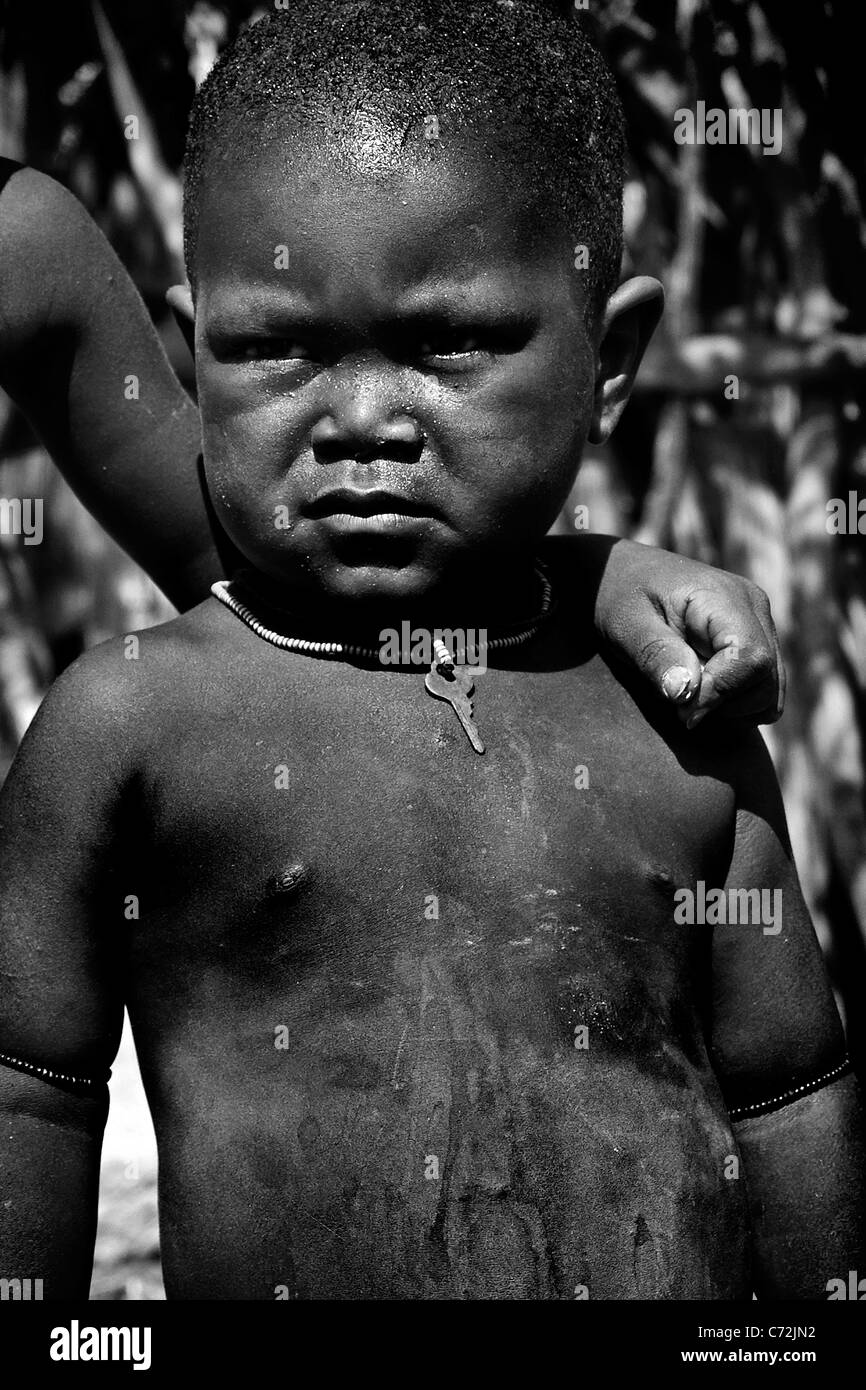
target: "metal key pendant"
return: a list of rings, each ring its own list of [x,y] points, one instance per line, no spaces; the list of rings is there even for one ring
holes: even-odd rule
[[[440,670],[434,665],[426,676],[425,683],[427,691],[435,697],[447,701],[455,711],[475,751],[479,754],[483,754],[485,750],[473,719],[473,700],[474,684],[468,667],[454,666],[452,676]]]

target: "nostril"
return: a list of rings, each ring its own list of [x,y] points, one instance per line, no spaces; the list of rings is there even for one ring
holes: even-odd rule
[[[386,440],[382,437],[380,437],[370,443],[368,447],[360,446],[356,446],[352,452],[352,457],[358,462],[369,462],[380,456],[385,452],[386,446]]]
[[[407,421],[394,424],[373,433],[336,425],[326,426],[321,421],[314,427],[310,437],[314,456],[319,463],[333,463],[348,459],[365,464],[379,460],[403,463],[418,462],[429,436],[414,421]]]

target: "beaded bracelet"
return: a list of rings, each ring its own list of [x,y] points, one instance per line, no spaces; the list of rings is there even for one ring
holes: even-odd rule
[[[786,1106],[794,1101],[819,1090],[841,1078],[852,1070],[850,1059],[846,1057],[844,1062],[815,1079],[767,1100],[744,1106],[734,1108],[729,1111],[730,1120],[740,1120],[770,1113]]]
[[[0,1053],[0,1063],[8,1068],[26,1073],[61,1089],[87,1095],[101,1095],[111,1073],[110,1069],[102,1080],[90,1077],[80,1077],[58,1071],[5,1054]]]

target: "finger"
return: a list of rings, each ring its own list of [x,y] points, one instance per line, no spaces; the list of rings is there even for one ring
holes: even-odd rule
[[[695,651],[667,625],[663,618],[654,612],[651,618],[644,621],[641,642],[635,657],[638,667],[665,699],[674,704],[684,706],[693,700],[701,684],[701,662]]]
[[[661,678],[661,689],[666,698],[675,704],[684,706],[691,703],[696,693],[695,679],[692,672],[684,665],[674,665],[666,668]]]
[[[778,717],[778,672],[775,654],[763,641],[759,647],[743,650],[735,640],[713,655],[704,666],[699,690],[685,720],[688,729],[697,727],[709,713],[718,708],[725,717],[746,719],[753,723],[771,723]]]
[[[771,723],[778,718],[784,705],[785,675],[780,646],[767,597],[757,586],[744,583],[735,608],[730,600],[721,613],[717,594],[704,590],[690,596],[683,622],[684,636],[706,659],[700,688],[687,722],[689,727],[695,727],[707,713],[722,705],[725,716],[745,718],[754,723]]]
[[[761,720],[761,722],[774,722],[784,713],[787,685],[787,674],[782,654],[781,645],[769,601],[763,590],[759,590],[756,599],[756,611],[775,656],[777,687],[776,709],[772,719]]]

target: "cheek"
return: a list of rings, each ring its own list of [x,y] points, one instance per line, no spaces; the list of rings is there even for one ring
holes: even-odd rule
[[[264,495],[284,480],[287,462],[297,453],[294,415],[290,403],[291,393],[287,387],[238,382],[226,374],[225,378],[199,381],[199,401],[202,420],[202,439],[205,468],[213,495],[227,498],[245,493],[251,498]]]
[[[470,398],[452,401],[443,423],[460,442],[461,472],[491,499],[512,509],[532,500],[567,494],[586,439],[592,415],[594,380],[590,355],[564,362],[547,359],[542,369],[528,370],[517,363]]]

